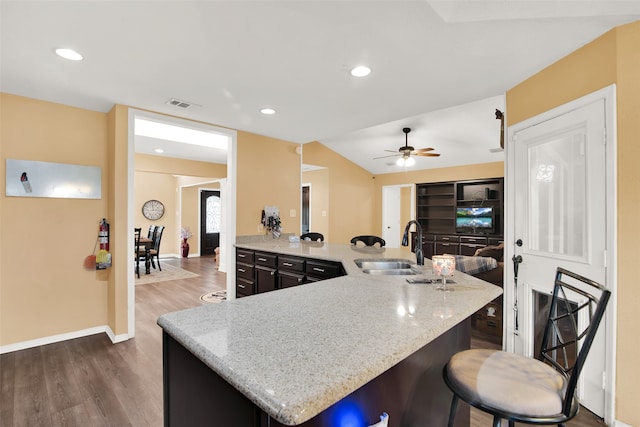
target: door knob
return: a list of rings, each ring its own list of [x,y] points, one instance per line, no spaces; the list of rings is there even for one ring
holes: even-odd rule
[[[520,239],[519,238],[516,242],[516,245],[519,247],[521,247],[523,244],[522,240]]]

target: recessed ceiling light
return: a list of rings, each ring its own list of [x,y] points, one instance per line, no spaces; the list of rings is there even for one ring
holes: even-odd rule
[[[154,151],[157,153],[164,153],[164,150],[161,148],[156,148]]]
[[[357,66],[350,71],[351,75],[355,77],[363,77],[369,75],[371,72],[371,68],[370,68],[366,66]]]
[[[272,115],[276,113],[276,110],[275,110],[271,108],[264,108],[260,110],[262,114],[268,115]]]
[[[79,61],[83,59],[83,56],[79,53],[71,49],[65,48],[59,48],[55,50],[56,54],[63,58],[74,61]]]

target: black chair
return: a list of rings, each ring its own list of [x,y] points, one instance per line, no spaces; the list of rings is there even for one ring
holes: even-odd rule
[[[159,271],[162,271],[159,259],[159,254],[161,241],[163,233],[165,226],[156,226],[153,235],[152,239],[153,241],[151,249],[149,249],[149,260],[152,266],[155,270],[156,266],[157,261]],[[143,247],[139,254],[139,258],[146,261],[146,253]]]
[[[141,251],[140,244],[141,228],[134,228],[134,247],[135,259],[134,257],[135,263],[135,274],[136,272],[138,278],[140,278],[139,267],[140,258]],[[144,255],[144,247],[142,250],[142,254]]]
[[[156,230],[157,226],[155,225],[150,225],[149,228],[147,238],[152,239],[152,241],[155,237]]]
[[[323,242],[324,238],[323,234],[315,232],[308,232],[310,233],[305,233],[300,236],[300,240],[315,241]]]
[[[541,349],[537,359],[497,350],[475,349],[459,352],[450,359],[443,372],[445,382],[454,394],[448,425],[452,427],[459,399],[494,416],[493,427],[499,427],[502,419],[508,420],[510,427],[514,426],[516,421],[529,424],[564,426],[567,421],[575,417],[579,409],[579,401],[575,394],[577,382],[605,311],[611,293],[596,282],[558,267],[548,317],[541,343]],[[584,325],[578,322],[583,316],[586,320]]]
[[[360,235],[362,236],[357,236],[352,238],[351,241],[351,245],[355,245],[359,242],[363,243],[367,246],[373,246],[377,243],[378,243],[380,247],[384,247],[386,243],[385,240],[380,237],[371,235]]]

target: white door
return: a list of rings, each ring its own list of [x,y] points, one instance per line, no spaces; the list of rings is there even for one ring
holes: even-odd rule
[[[382,190],[382,237],[385,241],[387,248],[400,248],[400,239],[401,233],[405,230],[400,230],[401,224],[400,225],[401,194],[399,186],[385,186]]]
[[[507,280],[511,287],[506,290],[512,296],[506,300],[513,305],[514,311],[509,311],[507,306],[505,312],[513,314],[507,320],[508,339],[512,339],[510,346],[517,353],[534,356],[535,315],[534,306],[538,294],[552,293],[556,269],[560,266],[606,285],[606,196],[605,103],[603,99],[597,99],[588,104],[545,121],[512,131],[513,169],[511,196],[513,211],[512,233],[513,255],[523,260],[518,266],[517,281]],[[599,334],[588,358],[578,391],[582,404],[600,416],[604,416],[605,401],[604,378],[606,356],[605,333],[606,326],[601,324]],[[510,272],[514,275],[516,267],[514,263]]]

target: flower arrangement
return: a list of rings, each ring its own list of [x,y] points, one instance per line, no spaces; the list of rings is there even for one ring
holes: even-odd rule
[[[189,227],[181,227],[180,235],[181,239],[185,240],[193,236],[192,235],[192,234]]]
[[[281,222],[280,218],[278,214],[276,214],[269,216],[265,216],[263,219],[263,225],[266,227],[267,233],[272,233],[273,237],[276,238],[280,237],[281,233]]]

